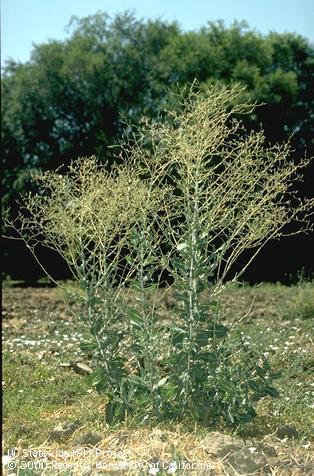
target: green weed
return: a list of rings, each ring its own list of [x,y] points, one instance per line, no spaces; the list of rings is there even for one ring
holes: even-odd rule
[[[266,147],[263,131],[244,134],[242,125],[235,117],[252,112],[254,105],[240,101],[242,91],[238,88],[212,87],[202,90],[195,85],[181,92],[182,110],[168,112],[162,122],[143,120],[128,144],[121,144],[121,153],[126,155],[126,161],[109,172],[98,164],[94,157],[73,162],[66,174],[47,172],[34,178],[43,191],[25,198],[25,207],[12,225],[35,256],[39,236],[43,236],[43,244],[57,251],[66,261],[76,281],[75,288],[65,287],[69,300],[78,305],[69,308],[90,332],[90,338],[80,343],[80,349],[91,354],[96,367],[89,380],[91,385],[107,397],[106,422],[111,423],[133,420],[149,423],[171,419],[177,421],[187,418],[198,422],[236,426],[249,422],[255,417],[258,401],[279,395],[273,383],[279,374],[272,367],[269,357],[259,346],[250,344],[246,331],[241,334],[234,321],[230,326],[224,322],[222,296],[230,284],[235,285],[267,240],[281,237],[283,226],[292,221],[303,222],[303,229],[310,229],[309,217],[313,200],[296,201],[291,188],[310,159],[305,159],[296,164],[289,159],[290,149],[288,144]],[[171,274],[175,302],[167,326],[162,321],[156,307],[163,272]],[[252,249],[252,255],[239,270],[235,266],[244,251]],[[67,388],[59,391],[65,402],[71,404],[73,393]],[[135,291],[135,302],[128,303],[126,290]],[[302,316],[308,315],[312,308],[303,302]],[[295,298],[300,302],[308,291],[302,288],[302,295]]]

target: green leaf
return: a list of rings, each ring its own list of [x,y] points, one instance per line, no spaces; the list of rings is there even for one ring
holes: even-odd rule
[[[274,387],[270,386],[265,386],[264,388],[264,392],[267,393],[265,394],[271,396],[273,398],[278,398],[279,396],[279,392]]]
[[[123,357],[119,356],[118,356],[111,358],[109,363],[110,375],[114,377],[116,381],[120,381],[125,373]]]
[[[181,347],[184,339],[185,338],[187,337],[187,332],[183,329],[181,329],[176,327],[172,329],[171,329],[173,333],[171,338],[173,345],[180,347]]]
[[[107,403],[106,408],[106,421],[109,425],[110,424],[116,421],[118,422],[123,420],[125,415],[124,413],[125,407],[125,405],[116,400],[112,400]]]
[[[148,259],[144,260],[143,266],[147,266],[152,265],[156,263],[156,258],[154,257],[149,257],[151,258],[146,258]]]
[[[205,279],[202,281],[200,281],[198,282],[196,291],[197,293],[201,293],[203,291],[207,288],[207,283]]]
[[[130,374],[128,377],[129,382],[132,384],[136,385],[136,386],[146,390],[147,389],[149,388],[148,383],[143,379],[137,375],[134,374]]]
[[[142,288],[139,282],[135,281],[132,281],[130,285],[130,288],[133,290],[138,291],[142,291]]]
[[[80,344],[80,349],[83,351],[92,351],[96,349],[97,349],[97,344],[93,342],[83,342],[81,343]]]
[[[126,262],[131,265],[135,264],[134,263],[134,258],[130,255],[126,255],[125,258]]]
[[[142,320],[143,320],[139,311],[133,308],[129,308],[127,311],[127,313],[131,320],[138,321],[142,322]]]
[[[256,366],[256,372],[259,377],[264,378],[266,374],[266,371],[264,370],[265,369],[259,366]]]
[[[221,324],[215,324],[215,323],[210,325],[208,331],[211,338],[221,338],[226,336],[228,332],[228,328],[225,326]]]
[[[248,385],[253,391],[257,392],[259,390],[259,386],[257,382],[254,380],[250,380],[248,381]]]
[[[103,323],[103,321],[101,317],[97,317],[93,323],[92,323],[91,327],[91,331],[93,335],[98,335],[102,327]]]
[[[99,368],[101,367],[97,368],[87,377],[86,376],[86,381],[92,385],[98,382],[104,378],[104,373],[103,368]]]
[[[107,392],[109,389],[109,384],[107,380],[103,379],[102,378],[95,386],[95,387],[98,393],[107,393]]]
[[[239,416],[239,420],[246,423],[250,422],[256,415],[256,412],[253,407],[249,407],[246,412]]]
[[[195,340],[198,345],[203,346],[207,345],[209,340],[210,334],[211,333],[207,330],[204,330],[196,334]]]
[[[96,368],[86,379],[86,381],[96,388],[96,389],[98,393],[106,393],[109,389],[109,383],[103,368]]]
[[[138,328],[142,328],[144,322],[142,317],[139,311],[135,309],[128,309],[128,311],[127,312],[130,319],[130,321],[131,325]]]
[[[173,259],[172,262],[172,266],[176,269],[180,271],[183,276],[185,276],[187,273],[186,267],[184,262],[183,262],[178,259]]]

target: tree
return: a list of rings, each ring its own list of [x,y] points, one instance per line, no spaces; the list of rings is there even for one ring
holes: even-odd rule
[[[29,174],[36,169],[49,170],[70,162],[74,157],[95,155],[110,167],[115,159],[114,150],[107,147],[117,143],[122,134],[128,134],[131,130],[125,127],[125,118],[135,126],[143,114],[154,118],[164,114],[165,109],[178,107],[175,97],[168,92],[197,78],[204,87],[216,82],[223,83],[240,82],[247,87],[242,99],[251,97],[259,103],[265,103],[245,118],[246,127],[258,130],[263,126],[267,140],[273,142],[285,140],[293,134],[292,143],[298,158],[306,148],[309,155],[313,153],[311,138],[313,134],[313,76],[314,50],[307,40],[295,34],[271,34],[264,36],[252,30],[243,22],[226,27],[223,22],[209,23],[198,31],[182,32],[176,22],[168,23],[161,20],[139,20],[132,14],[126,13],[111,19],[103,12],[81,19],[73,18],[68,27],[70,36],[64,41],[51,41],[34,47],[30,61],[24,64],[11,61],[4,67],[2,86],[2,142],[4,161],[4,204],[14,204],[18,192],[30,189]],[[310,185],[304,185],[305,194]]]

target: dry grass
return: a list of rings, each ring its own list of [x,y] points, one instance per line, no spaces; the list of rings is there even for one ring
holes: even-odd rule
[[[87,445],[63,445],[46,442],[39,446],[28,448],[27,456],[24,460],[36,462],[37,466],[43,468],[42,472],[33,474],[66,474],[79,475],[108,474],[113,475],[126,474],[130,475],[147,474],[155,474],[152,469],[159,468],[158,474],[172,474],[211,475],[215,476],[226,475],[237,475],[226,461],[226,457],[216,460],[210,455],[204,445],[202,432],[186,430],[183,425],[177,425],[172,429],[157,427],[150,429],[131,429],[107,430],[103,435],[103,439],[97,446]],[[310,455],[304,461],[304,452],[298,447],[290,448],[288,458],[282,443],[278,442],[277,447],[272,439],[272,447],[276,446],[277,454],[283,459],[279,462],[268,457],[269,465],[266,473],[272,476],[298,476],[311,473],[303,470],[310,467]],[[16,450],[23,455],[23,448],[21,447]],[[261,472],[251,473],[251,475],[266,474]],[[263,442],[268,443],[269,438],[265,438]],[[65,469],[70,470],[69,474],[65,473]]]

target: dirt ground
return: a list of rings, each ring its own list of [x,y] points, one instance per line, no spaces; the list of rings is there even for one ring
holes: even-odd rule
[[[151,438],[145,429],[113,429],[97,424],[97,411],[92,412],[87,423],[82,415],[82,401],[91,402],[93,396],[83,377],[63,368],[62,364],[72,361],[91,363],[79,347],[80,342],[88,335],[88,330],[76,320],[71,311],[77,304],[73,303],[69,307],[64,303],[62,292],[53,288],[18,288],[10,287],[3,290],[3,346],[5,358],[4,385],[4,404],[5,408],[4,427],[4,448],[47,447],[48,436],[56,423],[66,423],[80,407],[79,420],[83,421],[84,430],[98,431],[102,437],[98,447],[106,451],[110,440],[110,448],[115,450],[127,448],[137,454],[142,454],[148,461],[150,450],[153,457],[174,458],[174,454],[183,453],[190,460],[204,453],[204,429],[189,432],[181,428],[158,428],[151,431]],[[249,338],[255,339],[262,328],[268,346],[267,351],[279,361],[287,351],[284,362],[291,360],[291,354],[303,359],[303,375],[295,373],[293,384],[305,394],[311,384],[307,366],[310,361],[312,338],[310,332],[311,327],[309,322],[283,320],[281,310],[292,291],[282,286],[266,287],[258,289],[248,288],[231,290],[223,299],[223,307],[227,319],[232,320],[251,311],[241,323],[248,331]],[[263,445],[273,449],[266,456],[268,463],[267,473],[280,476],[289,475],[314,474],[314,469],[311,460],[310,416],[305,414],[306,400],[303,407],[297,406],[300,399],[297,395],[289,413],[280,410],[284,406],[262,406],[260,410],[263,429],[259,432],[256,425],[248,428],[246,437],[241,433],[232,436],[249,439],[252,445]],[[159,311],[166,317],[171,311],[174,297],[169,292],[160,296]],[[176,474],[234,474],[224,467],[223,462],[214,461],[212,472],[176,472]],[[38,414],[47,416],[35,432],[32,421],[37,416],[33,405],[38,405]],[[70,397],[64,392],[64,372],[71,376]],[[121,472],[91,472],[85,474],[145,474],[125,470]],[[34,378],[39,367],[47,370],[47,375]],[[50,407],[41,404],[44,398],[53,400],[54,404]],[[103,409],[104,402],[95,398],[95,405]],[[66,444],[73,446],[76,440],[72,436]],[[40,394],[32,393],[39,381]],[[17,400],[30,385],[23,400]],[[302,417],[307,419],[302,427]],[[281,383],[290,386],[291,381]],[[287,393],[286,399],[294,398]],[[255,474],[266,474],[265,470]],[[18,473],[28,475],[40,473]],[[85,411],[87,415],[88,404],[86,403]],[[279,438],[278,427],[282,432]],[[44,391],[50,393],[47,398]],[[288,429],[285,434],[285,424]]]

